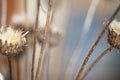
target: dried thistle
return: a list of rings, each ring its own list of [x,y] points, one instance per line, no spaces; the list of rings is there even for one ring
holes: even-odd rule
[[[75,80],[79,80],[79,79],[81,76],[83,72],[83,71],[85,68],[88,62],[88,61],[90,58],[92,54],[92,53],[95,49],[100,40],[105,32],[108,28],[111,23],[114,19],[118,13],[120,9],[120,3],[119,5],[109,20],[109,21],[106,25],[105,27],[99,35],[98,37],[92,46],[84,60],[80,69],[78,72],[77,76],[76,76]]]
[[[50,47],[53,47],[59,44],[57,43],[62,40],[64,36],[64,32],[61,30],[57,28],[50,28],[48,32],[49,32],[48,36],[47,37],[47,41]],[[45,28],[41,27],[43,28],[39,28],[38,36],[37,39],[38,37],[38,42],[41,43],[42,43],[44,36],[43,36]]]
[[[22,51],[23,51],[23,49],[26,43],[26,39],[25,36],[29,33],[27,32],[23,33],[23,31],[19,30],[15,30],[10,27],[12,26],[8,27],[1,27],[0,30],[0,53],[7,56],[14,56],[18,54]]]
[[[120,48],[120,22],[119,22],[116,20],[115,20],[110,24],[109,28],[108,41],[111,46],[115,48]]]

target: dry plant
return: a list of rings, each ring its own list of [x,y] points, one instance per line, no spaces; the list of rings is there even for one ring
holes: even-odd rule
[[[48,3],[48,9],[47,18],[44,31],[43,36],[43,41],[41,43],[41,49],[38,63],[36,75],[35,79],[38,80],[39,80],[39,75],[41,71],[42,70],[40,70],[42,66],[41,62],[42,64],[43,54],[44,50],[47,38],[48,32],[49,32],[50,22],[51,15],[52,7],[52,0],[49,0]]]
[[[80,79],[81,80],[83,80],[92,69],[94,68],[95,64],[97,64],[102,58],[103,57],[113,49],[113,47],[111,47],[107,49],[95,60],[85,72]]]
[[[20,53],[23,52],[26,42],[26,38],[24,37],[29,33],[27,32],[24,33],[20,30],[14,30],[11,26],[7,27],[3,26],[0,28],[0,53],[4,55],[8,58],[9,70],[10,80],[12,80],[12,61],[11,63],[12,57],[17,56],[19,56]],[[9,35],[10,34],[12,35]]]
[[[82,74],[84,69],[85,69],[87,63],[92,54],[92,53],[96,47],[103,35],[108,28],[110,24],[114,19],[118,13],[120,9],[120,3],[118,7],[116,10],[109,20],[109,21],[106,25],[105,27],[99,35],[98,37],[89,51],[83,62],[83,63],[77,75],[76,80],[79,80]]]
[[[37,32],[38,28],[38,26],[39,14],[40,4],[40,0],[37,0],[37,13],[36,18],[35,29],[34,29],[35,31],[34,36],[34,40],[33,51],[32,62],[31,75],[31,80],[34,80],[34,71],[35,59],[36,47],[37,34],[38,30]]]
[[[36,49],[37,39],[39,34],[38,33],[39,30],[38,27],[40,11],[40,0],[37,0],[37,11],[35,24],[34,35],[34,40],[33,48],[32,61],[31,76],[31,80],[39,80],[41,78],[40,73],[44,71],[41,71],[44,70],[45,66],[45,62],[47,62],[47,66],[46,73],[47,80],[49,80],[49,76],[48,71],[49,73],[48,65],[49,67],[50,50],[52,49],[50,39],[48,42],[47,38],[48,40],[50,33],[50,27],[51,17],[53,17],[53,2],[52,0],[48,0],[48,9],[46,23],[44,28],[43,31],[41,42],[40,41],[41,47],[38,61],[37,70],[35,74],[35,61]],[[19,37],[17,36],[18,39],[22,36],[22,41],[23,42],[19,43],[19,39],[17,44],[15,44],[15,42],[16,38],[12,37],[12,38],[7,40],[8,35],[5,34],[4,36],[2,34],[8,30],[6,29],[12,30],[8,27],[9,28],[3,27],[1,27],[0,32],[0,49],[0,53],[8,57],[9,69],[10,80],[12,80],[12,64],[11,59],[14,56],[19,55],[19,52],[23,51],[23,48],[21,48],[25,45],[26,41],[25,42],[26,38],[25,37],[28,32],[22,34],[22,32],[16,31],[15,33],[17,34],[14,36],[19,35]],[[82,65],[75,79],[76,80],[83,80],[94,67],[102,58],[114,48],[116,48],[116,44],[114,45],[113,45],[116,41],[112,42],[110,42],[114,40],[113,39],[109,37],[108,42],[109,42],[111,47],[110,47],[103,52],[90,66],[85,72],[84,74],[83,71],[85,68],[92,54],[100,40],[105,32],[108,28],[108,27],[114,19],[118,13],[120,9],[120,3],[118,7],[111,17],[105,27],[99,35],[98,37],[90,49],[87,55],[84,60]],[[90,21],[86,19],[85,26],[88,27],[91,23],[93,16],[95,12],[96,7],[95,7],[94,6],[94,10],[90,8],[90,11],[87,12],[89,12],[87,18],[88,19],[91,17],[91,20],[89,24],[86,24],[87,23]],[[20,78],[20,74],[19,69],[20,65],[19,64],[19,60],[18,57],[16,61],[17,73],[17,80],[21,79]],[[5,13],[2,17],[2,24],[4,24],[6,20],[6,13],[6,9],[3,9],[1,10],[5,10],[5,11],[1,11]],[[46,43],[48,43],[48,52],[46,53],[47,57],[43,57],[46,46]],[[25,69],[25,73],[27,74],[27,68],[28,66],[26,65],[27,63],[27,59],[29,58],[26,58],[25,62],[25,66],[27,66]],[[83,31],[82,39],[84,39],[85,36],[88,31],[88,30],[85,32]],[[27,4],[26,0],[24,2],[25,12],[27,11],[27,7],[26,4]],[[2,6],[6,8],[6,6],[5,2],[3,2],[5,5]],[[96,2],[96,6],[99,2],[99,0]],[[112,33],[109,35],[115,36]],[[91,13],[91,12],[91,10],[95,11]],[[5,1],[7,0],[3,0],[1,1]],[[89,14],[90,12],[91,14],[90,16]],[[82,43],[80,40],[80,44]],[[43,63],[42,65],[42,61],[43,59]],[[27,80],[27,76],[25,76],[26,78]],[[4,29],[4,31],[1,30]],[[119,46],[120,47],[118,44],[117,47]],[[3,36],[3,39],[1,39],[2,38]],[[78,45],[78,47],[77,50],[79,47]],[[13,32],[15,31],[11,31]],[[59,36],[58,34],[57,36]],[[49,59],[46,59],[47,58]],[[43,69],[42,68],[43,66]],[[69,69],[68,70],[69,72]]]

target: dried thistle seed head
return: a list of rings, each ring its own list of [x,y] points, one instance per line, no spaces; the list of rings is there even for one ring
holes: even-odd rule
[[[110,24],[109,28],[108,39],[109,44],[115,48],[120,48],[120,22],[119,22],[116,20],[115,20]]]
[[[63,31],[57,28],[50,28],[48,32],[47,39],[48,44],[52,47],[57,45],[59,41],[61,41],[62,40],[64,35]],[[44,29],[45,31],[44,27],[40,27],[42,28],[39,28],[38,35],[37,34],[38,42],[41,43],[42,43],[44,39],[43,40],[44,34]]]
[[[54,46],[58,45],[63,38],[64,37],[64,33],[63,30],[62,30],[58,28],[52,28],[50,34],[49,38],[48,36],[48,41],[49,45],[53,47]]]
[[[11,26],[15,29],[22,28],[28,31],[28,30],[31,31],[32,30],[32,26],[34,26],[34,22],[33,19],[29,19],[25,14],[18,14],[20,15],[14,14],[11,21],[13,21],[11,23],[15,26]]]
[[[6,28],[7,27],[4,27],[0,28],[1,33],[0,34],[0,45],[1,43],[0,48],[0,53],[4,54],[5,55],[15,55],[19,54],[20,51],[21,53],[22,49],[26,43],[26,39],[25,36],[26,36],[28,32],[27,32],[23,34],[24,33],[20,30],[15,30],[10,26]]]

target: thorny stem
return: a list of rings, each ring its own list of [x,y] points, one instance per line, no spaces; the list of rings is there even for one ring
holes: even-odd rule
[[[35,27],[34,40],[33,51],[32,62],[31,75],[31,80],[34,80],[34,71],[35,59],[36,46],[37,33],[38,27],[39,14],[40,1],[41,0],[37,0],[37,11],[36,20]]]
[[[43,57],[44,47],[46,43],[47,36],[49,29],[50,20],[52,8],[52,3],[51,5],[52,1],[50,0],[49,0],[48,4],[48,8],[47,19],[45,26],[44,34],[42,35],[44,35],[43,38],[43,42],[41,44],[41,48],[39,60],[37,68],[36,76],[36,80],[40,79],[39,78],[39,75],[41,71],[40,72],[42,60]]]
[[[110,47],[107,49],[99,56],[98,57],[90,66],[85,72],[81,78],[79,79],[82,80],[87,76],[87,75],[94,67],[103,57],[113,49],[113,47]]]
[[[8,56],[8,60],[9,68],[9,72],[10,80],[12,80],[12,65],[11,60],[11,56]]]
[[[103,35],[106,29],[108,29],[108,27],[110,24],[114,19],[118,13],[120,9],[120,3],[118,7],[116,10],[109,20],[109,21],[106,25],[105,27],[99,35],[97,39],[89,51],[85,59],[84,60],[84,61],[79,71],[75,80],[79,80],[80,77],[84,69],[85,68],[88,61],[92,54],[92,53],[96,47],[98,43]]]

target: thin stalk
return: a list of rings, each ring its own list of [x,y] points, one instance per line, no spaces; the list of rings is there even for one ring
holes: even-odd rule
[[[45,54],[44,52],[43,63],[41,69],[42,74],[40,76],[40,80],[43,80],[43,76],[45,68],[45,67],[47,63],[46,63],[48,58],[48,54],[49,52],[48,51],[50,50],[46,50]],[[47,78],[47,76],[45,77]],[[47,79],[47,80],[48,80],[49,79]]]
[[[99,56],[98,57],[90,66],[85,72],[81,78],[79,79],[82,80],[87,76],[87,75],[94,67],[103,57],[113,49],[113,47],[111,47],[107,49]]]
[[[28,69],[28,54],[26,54],[25,57],[25,80],[28,80],[28,73],[27,75]],[[26,17],[27,15],[27,5],[28,1],[27,3],[28,0],[24,0],[24,12]],[[27,53],[27,49],[26,48],[25,53]]]
[[[42,43],[41,48],[39,59],[39,62],[37,68],[35,80],[39,80],[40,69],[41,67],[42,60],[44,48],[44,43],[43,45]]]
[[[50,51],[51,47],[49,47],[49,51],[48,49],[49,53],[47,53],[47,61],[46,74],[46,79],[49,80],[50,80],[49,77],[49,73],[50,61],[50,54],[51,56]]]
[[[48,49],[46,51],[43,59],[43,63],[42,67],[41,72],[45,72],[42,70],[45,70],[46,74],[46,80],[49,80],[49,64],[50,56],[51,48],[48,44]],[[43,75],[40,75],[41,78]],[[43,80],[43,78],[41,79]]]
[[[120,3],[118,7],[116,10],[109,20],[109,21],[106,25],[105,27],[99,35],[97,39],[94,43],[93,46],[92,46],[84,60],[82,65],[79,71],[75,80],[79,80],[80,77],[83,72],[84,68],[85,68],[88,61],[92,54],[92,53],[96,47],[98,43],[105,32],[107,28],[108,30],[108,27],[110,24],[114,19],[118,13],[120,9]]]
[[[25,59],[25,80],[28,80],[28,54],[26,54]]]
[[[33,51],[32,58],[32,62],[31,75],[31,80],[34,80],[34,71],[35,59],[36,48],[36,44],[37,34],[38,27],[39,15],[40,2],[40,0],[37,0],[37,11],[36,20],[35,27],[34,40]]]
[[[48,43],[48,49],[46,53],[45,52],[45,57],[43,59],[43,66],[41,70],[41,72],[43,72],[42,69],[43,71],[45,67],[45,63],[47,65],[46,72],[46,79],[49,80],[49,62],[50,58],[49,60],[50,56],[50,49],[51,47]],[[53,20],[54,12],[55,14],[55,8],[54,10],[55,6],[55,5],[52,5],[52,9],[51,13],[50,22],[49,24],[51,24]],[[53,0],[51,1],[55,4],[55,1]],[[46,59],[47,59],[47,60],[46,61]]]
[[[8,58],[8,60],[9,72],[10,80],[12,80],[12,67],[11,56],[6,58]]]
[[[39,75],[41,71],[40,71],[42,64],[41,66],[43,56],[44,48],[44,47],[46,43],[47,36],[49,29],[50,20],[51,16],[52,5],[51,4],[51,0],[49,0],[48,5],[48,9],[47,20],[45,26],[44,34],[42,35],[44,35],[43,38],[43,42],[41,44],[41,48],[39,60],[37,68],[36,76],[36,80],[40,79],[39,78]]]
[[[77,55],[80,51],[81,45],[83,44],[83,40],[84,41],[87,34],[91,26],[94,16],[95,13],[99,4],[100,0],[92,0],[87,13],[84,23],[83,28],[81,33],[82,33],[79,39],[78,45],[76,47],[73,53],[69,63],[68,62],[68,67],[65,73],[65,79],[71,78],[68,76],[68,72],[69,74],[73,72],[74,67],[73,63],[76,61],[76,57]],[[74,60],[74,61],[73,62],[73,60]]]
[[[17,77],[17,80],[20,80],[20,66],[19,57],[16,58],[16,64],[15,62],[17,70],[17,75],[16,73]]]

